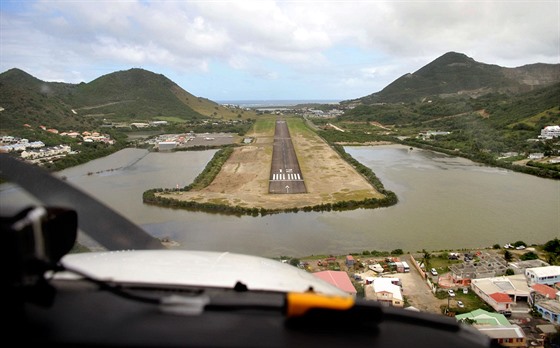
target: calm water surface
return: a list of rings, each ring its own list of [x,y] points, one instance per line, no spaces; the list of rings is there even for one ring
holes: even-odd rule
[[[322,254],[401,249],[408,251],[483,247],[521,240],[531,243],[541,243],[560,236],[560,182],[495,168],[485,167],[464,159],[398,145],[370,147],[346,147],[347,152],[376,173],[386,187],[398,194],[399,202],[396,206],[372,210],[357,210],[345,212],[279,214],[265,217],[236,217],[147,206],[142,203],[142,192],[150,188],[184,186],[190,183],[203,169],[216,151],[163,153],[151,153],[137,149],[126,149],[105,158],[63,171],[59,174],[67,177],[69,182],[80,187],[141,226],[154,236],[171,238],[182,244],[180,248],[198,250],[226,251],[266,256]],[[5,186],[0,192],[0,208],[4,211],[13,210],[14,205],[22,205],[28,198]]]

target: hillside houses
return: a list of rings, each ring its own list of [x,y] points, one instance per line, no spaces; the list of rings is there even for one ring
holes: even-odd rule
[[[21,154],[21,158],[33,161],[46,159],[50,160],[66,156],[68,154],[71,152],[71,147],[67,145],[58,145],[53,147],[47,147],[39,149],[31,150],[24,150]]]
[[[29,139],[21,138],[9,135],[0,136],[0,152],[9,153],[19,153],[21,158],[32,163],[44,163],[59,159],[73,153],[70,145],[62,144],[47,147],[45,143],[41,141],[29,141]],[[95,131],[89,132],[90,131],[77,132],[73,131],[67,132],[60,132],[55,129],[49,129],[45,126],[38,127],[46,132],[83,141],[83,143],[92,143],[96,142],[111,145],[115,144],[115,140],[111,139],[109,135],[100,133]]]

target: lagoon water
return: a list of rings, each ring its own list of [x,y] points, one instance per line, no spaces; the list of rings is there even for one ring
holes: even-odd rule
[[[300,256],[315,254],[339,254],[369,250],[391,250],[399,248],[408,251],[487,247],[497,243],[502,244],[522,240],[528,243],[542,243],[560,236],[560,182],[476,164],[468,160],[419,149],[412,149],[399,145],[369,147],[347,147],[346,151],[377,174],[386,187],[397,194],[400,203],[391,207],[371,210],[363,209],[341,212],[279,214],[262,217],[237,217],[148,206],[142,203],[142,193],[148,188],[186,186],[201,172],[216,151],[161,153],[152,153],[137,149],[126,149],[112,155],[57,173],[65,176],[70,183],[81,188],[138,224],[154,236],[170,238],[179,242],[182,249],[224,251],[274,257],[283,255]],[[28,198],[9,186],[4,186],[0,191],[0,208],[4,213],[25,204]]]

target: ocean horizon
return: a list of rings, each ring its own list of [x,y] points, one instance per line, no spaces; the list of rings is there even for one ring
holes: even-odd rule
[[[259,108],[274,107],[286,107],[293,106],[301,104],[337,104],[342,100],[313,100],[305,99],[303,100],[223,100],[215,101],[221,104],[228,104],[237,105],[241,107]]]

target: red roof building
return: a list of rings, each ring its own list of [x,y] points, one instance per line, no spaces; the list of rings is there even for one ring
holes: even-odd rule
[[[558,290],[550,286],[542,284],[535,284],[531,286],[531,296],[529,296],[528,301],[529,305],[533,306],[542,301],[555,300],[557,297]]]
[[[320,272],[313,273],[313,275],[333,285],[346,292],[350,295],[355,296],[357,292],[350,279],[347,273],[343,271],[322,271]]]
[[[497,302],[504,303],[513,303],[513,300],[507,294],[503,293],[494,293],[489,296],[492,298]]]
[[[542,284],[534,284],[531,288],[536,292],[544,297],[548,297],[550,299],[554,299],[556,296],[556,290],[550,286]]]
[[[494,305],[490,302],[489,304],[495,309],[499,311],[502,310],[509,311],[511,310],[511,306],[514,302],[508,294],[502,293],[496,292],[498,293],[492,293],[489,297],[494,301]]]

